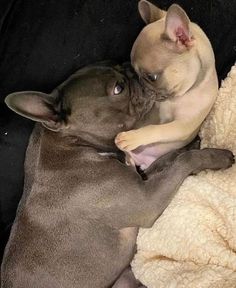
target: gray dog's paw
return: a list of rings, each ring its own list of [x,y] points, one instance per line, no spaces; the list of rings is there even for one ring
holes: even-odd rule
[[[226,169],[230,167],[235,163],[235,159],[233,154],[231,151],[224,149],[206,148],[201,150],[197,150],[192,153],[198,154],[198,158],[197,162],[198,162],[197,166],[198,166],[192,173],[192,174],[196,174],[201,171],[205,169],[219,170],[220,169]]]
[[[215,149],[216,151],[216,155],[213,155],[217,158],[216,159],[214,166],[215,164],[215,169],[225,169],[229,168],[235,163],[235,159],[233,154],[230,150],[224,149]],[[213,167],[212,169],[214,169]]]
[[[216,166],[216,169],[222,169],[226,169],[230,167],[235,163],[235,159],[234,155],[231,151],[224,149],[219,149],[216,158],[217,156],[217,162],[219,165],[219,167],[217,168]]]

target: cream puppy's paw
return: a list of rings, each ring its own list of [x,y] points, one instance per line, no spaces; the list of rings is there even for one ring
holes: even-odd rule
[[[135,149],[140,146],[145,144],[144,141],[143,135],[142,135],[141,131],[137,130],[129,130],[131,131],[123,132],[119,133],[116,137],[115,139],[115,143],[120,150],[127,151],[131,151]]]

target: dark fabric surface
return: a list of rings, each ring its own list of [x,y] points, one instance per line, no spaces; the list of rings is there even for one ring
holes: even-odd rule
[[[6,95],[14,91],[27,90],[39,90],[45,92],[49,92],[70,74],[80,67],[93,62],[106,59],[112,59],[120,62],[128,60],[131,47],[138,33],[144,25],[138,14],[137,7],[138,0],[39,0],[35,1],[29,0],[0,0],[0,100],[0,249],[2,253],[15,213],[23,189],[23,165],[25,151],[33,123],[18,116],[8,110],[3,102]],[[181,0],[175,1],[167,0],[151,1],[157,4],[162,8],[166,8],[174,2],[179,3],[186,11],[192,20],[199,24],[204,30],[210,39],[214,48],[219,79],[223,79],[236,59],[236,0],[227,1],[221,0]]]

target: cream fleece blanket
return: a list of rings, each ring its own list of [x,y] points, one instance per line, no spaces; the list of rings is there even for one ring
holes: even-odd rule
[[[143,284],[150,288],[236,288],[236,165],[229,169],[215,172],[211,171],[203,172],[196,176],[192,176],[187,178],[170,204],[151,229],[141,229],[138,236],[137,243],[138,251],[132,263],[132,268],[136,277],[141,280]],[[202,147],[214,147],[230,149],[236,156],[236,64],[222,83],[217,100],[210,114],[201,128]]]

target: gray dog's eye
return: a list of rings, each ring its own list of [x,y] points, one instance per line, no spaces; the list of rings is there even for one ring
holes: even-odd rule
[[[147,74],[148,81],[149,80],[153,82],[157,80],[158,76],[157,74]]]
[[[119,83],[117,82],[115,87],[114,90],[114,95],[118,95],[123,92],[124,88],[124,84],[123,83]]]

